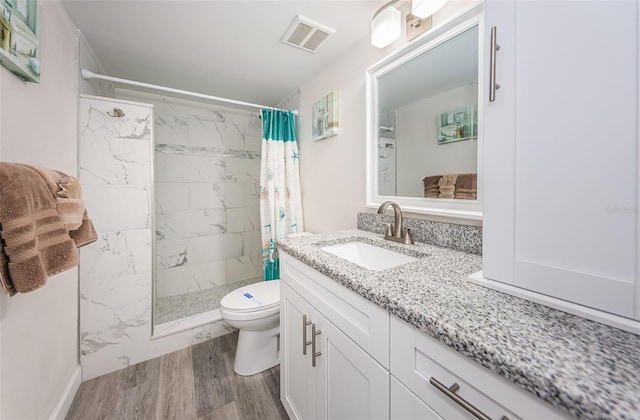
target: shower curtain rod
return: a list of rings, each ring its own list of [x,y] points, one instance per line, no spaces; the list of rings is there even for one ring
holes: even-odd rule
[[[82,67],[81,72],[81,76],[83,80],[97,79],[135,86],[158,90],[205,99],[256,108],[278,110],[283,110],[279,108],[230,99],[183,90],[157,85],[141,82],[109,76],[96,73]],[[296,115],[297,115],[297,111],[291,111]]]

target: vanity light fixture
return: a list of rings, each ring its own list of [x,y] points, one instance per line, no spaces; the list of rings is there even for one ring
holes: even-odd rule
[[[371,22],[371,44],[378,48],[383,48],[389,45],[399,38],[402,32],[401,15],[401,11],[392,6],[400,0],[392,0],[384,5],[375,13]]]
[[[392,0],[383,5],[374,15],[371,22],[371,44],[376,47],[381,48],[386,47],[395,41],[400,37],[402,30],[402,12],[396,7],[396,3],[403,5],[408,0]],[[411,13],[407,15],[407,23],[411,25],[407,30],[407,39],[410,40],[416,37],[420,34],[431,28],[431,20],[426,19],[443,7],[447,0],[409,0],[411,3]]]
[[[432,15],[442,8],[447,1],[448,0],[412,0],[412,10],[411,14],[419,18],[424,19]]]

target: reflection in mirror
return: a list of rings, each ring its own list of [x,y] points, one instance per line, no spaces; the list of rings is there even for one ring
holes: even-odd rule
[[[472,200],[477,200],[478,144],[478,25],[452,37],[408,61],[377,77],[377,97],[378,101],[377,130],[378,156],[377,169],[377,195]]]

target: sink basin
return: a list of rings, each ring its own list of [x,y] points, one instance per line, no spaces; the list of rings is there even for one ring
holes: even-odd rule
[[[384,248],[360,242],[350,242],[319,248],[325,251],[344,259],[371,270],[382,270],[387,269],[408,263],[416,261],[419,259]]]

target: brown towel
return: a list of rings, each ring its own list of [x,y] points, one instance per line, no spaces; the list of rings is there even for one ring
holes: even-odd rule
[[[442,177],[438,183],[440,188],[440,192],[439,197],[442,198],[449,198],[453,199],[455,195],[455,191],[456,181],[459,174],[447,174]]]
[[[78,256],[76,245],[70,236],[57,210],[56,197],[52,191],[56,182],[44,178],[41,173],[25,165],[17,164],[0,163],[0,239],[0,284],[4,292],[12,296],[18,292],[24,293],[40,288],[46,283],[47,277],[77,266]],[[84,244],[92,241],[86,234],[83,239]],[[89,220],[85,229],[93,228]],[[64,174],[60,173],[61,178],[69,178]]]
[[[469,173],[465,174],[460,174],[456,180],[455,197],[457,199],[477,199],[477,174],[473,173]]]
[[[59,171],[39,167],[30,165],[23,165],[37,172],[44,180],[56,202],[56,209],[62,220],[66,228],[70,231],[78,229],[83,222],[84,204],[82,200],[80,182],[77,178],[67,175]]]
[[[76,247],[80,247],[88,244],[93,242],[97,240],[97,233],[92,222],[89,218],[86,209],[83,214],[82,225],[77,229],[69,232],[70,236],[75,243]]]
[[[440,190],[439,189],[438,182],[442,177],[440,174],[435,176],[428,176],[423,179],[424,187],[424,197],[435,198],[439,197]]]

